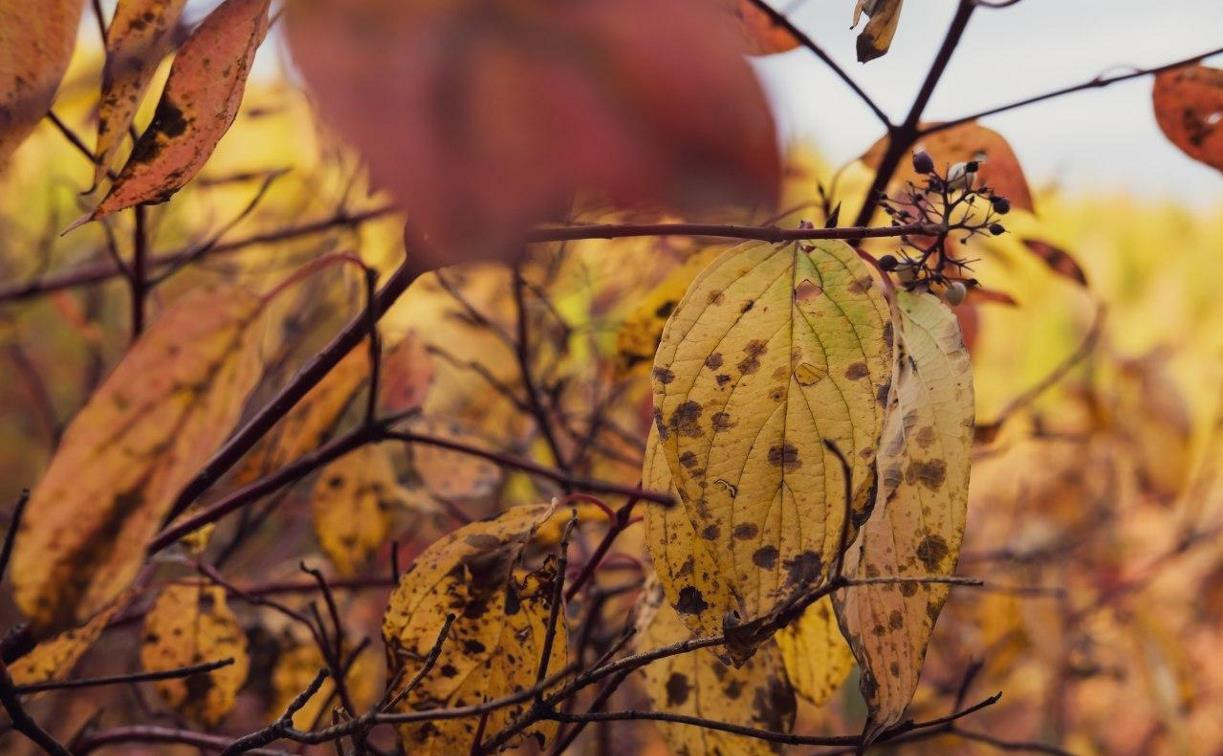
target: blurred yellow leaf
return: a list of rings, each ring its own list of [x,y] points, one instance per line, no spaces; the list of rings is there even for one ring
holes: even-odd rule
[[[271,673],[271,683],[274,694],[267,714],[274,718],[282,716],[292,701],[311,684],[319,670],[327,666],[316,643],[310,638],[281,649]],[[365,651],[358,656],[348,668],[346,684],[354,705],[363,713],[378,700],[382,690],[380,677],[371,652]],[[317,721],[327,701],[333,701],[334,683],[330,676],[317,691],[292,717],[294,727],[306,731]]]
[[[854,657],[839,629],[830,597],[825,596],[808,607],[798,619],[780,630],[775,637],[787,673],[796,693],[815,705],[823,704],[844,682],[854,663]]]
[[[126,601],[121,597],[80,627],[68,630],[41,642],[27,654],[10,664],[8,668],[15,685],[25,685],[67,679],[78,661],[98,639],[110,621]]]
[[[237,693],[246,678],[249,667],[246,638],[234,614],[227,605],[225,589],[195,581],[169,584],[165,587],[145,619],[140,655],[143,668],[150,672],[159,672],[233,657],[233,664],[182,678],[159,680],[153,684],[163,700],[176,711],[189,719],[207,726],[216,726],[234,707]]]
[[[404,500],[389,453],[389,446],[368,443],[329,464],[320,471],[314,488],[312,509],[315,534],[321,547],[340,575],[352,577],[388,538],[391,511]]]
[[[263,299],[240,287],[194,289],[167,309],[137,341],[70,424],[44,476],[34,490],[18,536],[13,557],[14,595],[20,609],[39,627],[66,627],[91,616],[116,597],[135,575],[144,558],[144,549],[182,488],[230,432],[260,374],[257,335],[252,325],[262,310]]]

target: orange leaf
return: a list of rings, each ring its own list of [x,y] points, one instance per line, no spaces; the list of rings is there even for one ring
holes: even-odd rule
[[[114,155],[133,120],[141,100],[160,61],[172,45],[172,38],[185,0],[120,0],[106,34],[106,63],[103,73],[102,94],[98,109],[98,133],[96,150],[95,185],[105,177]]]
[[[801,43],[790,30],[778,23],[752,0],[721,0],[720,4],[737,19],[738,25],[746,46],[746,53],[753,55],[763,55],[786,52],[799,47]]]
[[[1199,65],[1191,65],[1162,72],[1155,77],[1153,100],[1157,123],[1169,140],[1190,157],[1223,171],[1223,70]]]
[[[1088,285],[1086,274],[1070,254],[1061,248],[1048,242],[1037,239],[1023,239],[1023,244],[1047,265],[1051,270],[1084,286]]]
[[[135,146],[130,157],[109,192],[95,210],[73,226],[137,205],[164,202],[197,174],[236,117],[254,55],[267,30],[269,0],[226,0],[196,29],[177,54],[152,122]]]
[[[619,204],[658,203],[690,209],[730,200],[775,200],[781,174],[774,126],[760,86],[742,57],[736,33],[712,8],[682,0],[610,0],[578,3],[446,2],[383,0],[317,0],[288,5],[288,35],[298,63],[326,116],[366,158],[374,183],[388,189],[404,204],[412,220],[435,240],[429,267],[474,257],[511,258],[519,254],[518,238],[532,223],[559,218],[578,190],[598,191]]]
[[[1018,159],[1008,143],[999,133],[974,122],[967,122],[920,138],[919,146],[931,155],[940,174],[946,174],[951,165],[976,159],[981,162],[977,177],[977,186],[988,185],[995,193],[1008,199],[1014,208],[1033,211],[1034,207],[1030,190]],[[913,168],[908,159],[901,162],[891,181],[891,191],[904,186],[905,181],[919,182],[922,178]],[[873,169],[878,169],[887,147],[887,139],[883,138],[872,145],[860,159]],[[936,124],[923,124],[923,129]]]
[[[50,108],[73,51],[83,0],[41,0],[37,2],[6,1],[0,4],[0,164],[4,163],[16,147],[28,136]]]

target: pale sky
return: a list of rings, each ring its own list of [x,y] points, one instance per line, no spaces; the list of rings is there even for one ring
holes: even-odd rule
[[[1009,8],[977,10],[926,112],[929,121],[954,117],[1090,79],[1107,70],[1156,66],[1223,45],[1223,0],[1024,0]],[[1008,138],[1034,185],[1054,182],[1070,192],[1123,191],[1152,198],[1174,197],[1201,207],[1223,207],[1223,173],[1190,160],[1167,142],[1154,121],[1150,99],[1151,80],[1146,77],[1037,104],[982,121]],[[956,4],[956,0],[906,0],[898,29],[889,54],[864,65],[857,63],[854,50],[856,32],[849,29],[854,0],[772,0],[857,80],[895,122],[903,118],[940,44]],[[757,67],[774,101],[776,117],[785,136],[811,140],[830,161],[838,164],[857,156],[882,133],[873,115],[814,56],[801,49],[759,60]],[[1223,55],[1206,62],[1223,68]]]

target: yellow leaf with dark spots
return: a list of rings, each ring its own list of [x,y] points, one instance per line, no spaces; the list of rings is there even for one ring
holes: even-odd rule
[[[319,670],[327,666],[316,643],[311,637],[281,649],[271,673],[271,683],[273,694],[267,715],[273,719],[282,716],[291,702],[312,683]],[[346,685],[355,706],[363,713],[380,698],[382,686],[376,665],[376,658],[372,650],[368,649],[358,655],[347,670]],[[315,694],[292,716],[293,726],[304,731],[310,729],[324,710],[324,703],[334,700],[334,682],[329,676]],[[345,660],[351,653],[350,649],[345,651]]]
[[[229,434],[261,372],[258,332],[252,326],[263,310],[263,299],[243,288],[230,286],[195,290],[174,303],[154,321],[71,422],[49,466],[33,492],[15,544],[12,567],[15,601],[36,627],[50,630],[76,625],[107,606],[135,576],[144,559],[144,550],[181,490]]]
[[[789,732],[795,723],[795,700],[778,647],[770,640],[738,668],[721,662],[713,649],[707,648],[658,660],[641,668],[645,690],[655,711],[692,716],[777,732]],[[657,726],[674,754],[769,754],[781,752],[781,746],[767,741],[695,726],[659,722]],[[657,583],[647,587],[638,623],[637,646],[639,651],[646,651],[688,640],[691,635],[689,629],[665,600]]]
[[[28,653],[11,663],[8,668],[15,685],[25,685],[64,680],[69,677],[77,663],[101,635],[110,621],[126,601],[122,597],[104,609],[83,625],[63,632],[38,644]]]
[[[830,597],[824,596],[806,609],[798,619],[780,630],[775,637],[790,680],[796,693],[815,705],[823,704],[844,682],[854,663],[854,657],[839,629]]]
[[[225,590],[218,586],[192,581],[167,585],[145,619],[140,656],[142,667],[149,672],[161,672],[192,665],[232,658],[235,663],[205,672],[198,672],[189,676],[156,681],[154,685],[160,696],[171,708],[191,720],[210,727],[218,724],[234,706],[238,690],[245,681],[249,667],[246,638],[236,617],[227,605]]]
[[[482,703],[534,685],[543,649],[556,572],[554,560],[548,560],[540,569],[530,573],[520,565],[523,552],[538,528],[554,513],[551,505],[525,505],[512,508],[493,519],[469,524],[433,543],[409,566],[391,597],[383,620],[383,636],[387,649],[390,676],[404,685],[419,672],[449,614],[456,616],[435,665],[395,708],[404,712],[436,707],[445,708]],[[479,716],[402,725],[399,729],[404,748],[413,754],[448,754],[469,752],[479,724]],[[562,671],[568,660],[567,634],[563,606],[548,666],[551,673]],[[488,715],[485,733],[496,733],[530,706],[530,700],[496,710]],[[523,733],[547,739],[555,733],[556,723],[539,723]]]
[[[874,479],[874,460],[891,378],[892,352],[888,307],[868,266],[843,242],[767,244],[753,241],[726,252],[694,282],[666,325],[653,372],[655,418],[663,453],[690,522],[716,564],[741,622],[760,620],[823,581],[854,526],[866,518]],[[843,467],[825,444],[833,444],[850,462],[852,502],[847,508]]]
[[[845,557],[844,574],[851,578],[890,576],[918,578],[951,576],[955,571],[965,526],[974,420],[974,399],[971,366],[954,313],[932,294],[900,292],[896,293],[897,349],[895,384],[878,456],[879,482],[875,510]],[[833,594],[839,623],[862,670],[860,685],[870,711],[864,735],[870,740],[901,719],[916,688],[933,628],[950,589],[946,584],[911,582],[854,586]]]
[[[398,507],[405,498],[397,479],[387,446],[371,444],[358,448],[321,469],[314,488],[312,509],[315,534],[323,551],[342,576],[353,576],[388,538],[392,510]]]

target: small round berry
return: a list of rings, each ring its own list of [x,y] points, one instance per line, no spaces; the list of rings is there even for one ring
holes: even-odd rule
[[[933,160],[929,153],[923,149],[915,151],[912,158],[914,170],[920,174],[928,174],[933,173],[935,169],[935,165]]]
[[[1001,215],[1007,214],[1011,208],[1011,205],[1008,199],[1004,197],[997,196],[992,198],[991,203],[994,211]]]
[[[964,283],[957,281],[953,281],[947,286],[944,296],[947,303],[953,306],[957,306],[963,303],[967,295],[967,288]]]
[[[1003,235],[1006,231],[1005,227],[1000,223],[992,223],[989,227],[989,232],[995,236]]]
[[[896,269],[898,265],[898,259],[892,255],[888,254],[879,258],[878,262],[880,269],[890,272]]]

